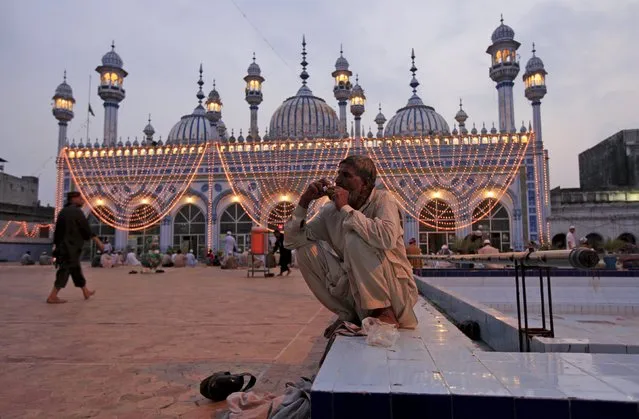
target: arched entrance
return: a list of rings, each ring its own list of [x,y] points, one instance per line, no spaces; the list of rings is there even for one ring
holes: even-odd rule
[[[631,244],[636,245],[636,238],[634,234],[626,232],[619,235],[617,239]]]
[[[427,254],[434,253],[441,249],[441,245],[452,243],[455,239],[455,218],[451,207],[445,201],[438,199],[433,199],[426,204],[422,209],[420,213],[419,236],[419,245],[423,253]]]
[[[196,257],[203,258],[206,254],[207,249],[205,249],[206,243],[205,239],[206,231],[206,222],[204,213],[198,206],[191,204],[187,204],[180,208],[174,217],[173,240],[173,249],[181,249],[184,254],[191,249],[195,252]]]
[[[223,240],[229,230],[236,239],[238,251],[242,251],[250,246],[250,234],[253,222],[243,208],[239,203],[234,203],[227,207],[222,214],[220,218],[220,236],[218,240],[218,249],[224,249],[224,244]]]
[[[585,239],[586,237],[587,241],[588,246],[595,250],[599,251],[603,250],[604,238],[598,233],[593,233],[586,234]]]
[[[92,232],[105,243],[107,239],[113,248],[115,239],[115,228],[110,225],[103,223],[93,212],[89,214],[88,221]],[[93,258],[95,256],[97,249],[93,240],[85,241],[85,257]],[[105,207],[100,207],[100,213],[109,220],[114,219],[113,211]]]
[[[511,247],[510,228],[510,217],[505,207],[494,198],[486,198],[473,210],[473,222],[472,227],[473,231],[479,230],[483,232],[485,238],[489,238],[493,246],[496,246],[501,252],[509,251]]]
[[[159,222],[140,230],[130,231],[128,237],[128,247],[134,250],[139,255],[149,250],[149,249],[154,240],[159,243],[160,229],[160,224]],[[133,212],[131,218],[132,220],[139,219],[148,219],[157,217],[157,212],[151,205],[145,204],[137,207]]]
[[[566,234],[564,233],[560,233],[553,236],[552,241],[552,248],[555,249],[566,249]]]
[[[272,209],[270,213],[267,221],[267,225],[269,229],[273,230],[277,229],[282,231],[284,224],[292,214],[295,208],[295,205],[289,202],[280,202]]]

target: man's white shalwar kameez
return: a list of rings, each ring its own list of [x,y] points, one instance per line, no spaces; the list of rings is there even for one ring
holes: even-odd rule
[[[321,208],[318,215],[308,222],[304,222],[308,211],[299,205],[295,210],[291,219],[286,223],[284,231],[285,247],[296,250],[298,267],[309,287],[322,304],[338,315],[340,319],[350,321],[367,317],[373,309],[392,307],[401,328],[416,328],[417,320],[413,308],[417,300],[417,290],[412,273],[412,267],[406,256],[399,204],[388,191],[374,190],[359,211],[347,205],[338,211],[334,203],[330,202]]]

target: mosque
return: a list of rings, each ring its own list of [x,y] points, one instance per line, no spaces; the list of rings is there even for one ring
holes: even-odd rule
[[[546,92],[544,63],[533,52],[524,69],[525,96],[532,103],[532,119],[527,111],[521,119],[532,120],[527,126],[516,127],[513,88],[521,70],[515,31],[502,21],[494,31],[486,52],[489,56],[489,76],[496,84],[498,126],[467,126],[468,115],[460,104],[451,130],[446,118],[420,99],[414,51],[411,57],[408,103],[387,120],[379,107],[376,133],[362,131],[361,118],[366,110],[366,95],[341,52],[330,75],[335,82],[333,91],[338,110],[312,92],[309,82],[306,42],[302,40],[301,85],[295,95],[284,100],[271,116],[267,132],[258,133],[258,111],[263,98],[264,75],[254,56],[245,76],[245,98],[251,111],[248,130],[230,130],[223,121],[223,102],[215,86],[206,96],[200,66],[196,108],[178,120],[163,141],[157,138],[149,117],[142,141],[123,142],[118,135],[118,108],[125,97],[124,80],[128,74],[113,44],[96,69],[100,76],[97,92],[104,105],[104,139],[77,143],[67,138],[67,125],[73,118],[75,100],[66,76],[53,95],[53,114],[59,122],[57,172],[56,213],[61,208],[66,192],[78,189],[88,201],[87,211],[93,231],[114,243],[114,249],[135,248],[143,252],[154,240],[163,248],[193,249],[202,257],[208,248],[219,249],[227,230],[236,237],[239,249],[250,246],[250,230],[257,225],[277,229],[290,214],[305,185],[321,176],[333,176],[338,162],[350,153],[368,154],[378,165],[378,187],[391,190],[403,209],[405,239],[416,238],[423,251],[431,252],[478,231],[498,248],[521,250],[529,240],[548,244],[550,235],[549,216],[550,208],[547,155],[542,138],[540,106]],[[347,107],[353,118],[349,133]]]

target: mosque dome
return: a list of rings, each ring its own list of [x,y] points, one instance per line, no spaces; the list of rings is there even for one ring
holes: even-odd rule
[[[54,98],[59,98],[63,99],[72,100],[74,101],[72,89],[70,85],[66,83],[66,71],[65,73],[65,77],[63,82],[59,85],[58,86],[55,91]]]
[[[343,53],[341,49],[340,51],[340,57],[336,60],[335,67],[336,71],[348,71],[349,69],[349,64],[347,60],[343,55]]]
[[[123,65],[123,61],[119,55],[115,52],[114,47],[114,43],[112,43],[111,48],[112,46],[112,50],[106,53],[102,58],[102,65],[104,66],[108,66],[118,68],[122,69]]]
[[[533,50],[533,55],[529,60],[526,65],[525,69],[527,74],[528,73],[541,72],[545,71],[544,64],[542,60],[538,57],[535,54]]]
[[[493,43],[504,40],[514,40],[515,33],[513,29],[509,26],[503,23],[503,18],[502,16],[500,26],[497,27],[492,34],[491,39]]]
[[[184,116],[173,126],[167,138],[166,143],[175,143],[190,144],[203,143],[216,138],[216,134],[210,122],[206,116],[206,111],[202,104],[202,100],[206,97],[202,90],[203,81],[202,80],[202,65],[199,70],[200,76],[198,81],[199,89],[196,95],[198,99],[198,104],[192,113]]]
[[[413,74],[410,85],[413,89],[413,93],[406,106],[398,110],[396,114],[389,120],[385,128],[384,137],[423,135],[427,135],[433,133],[449,133],[449,126],[443,117],[435,111],[433,107],[424,105],[421,99],[416,93],[416,89],[419,84],[415,76],[416,68],[414,62],[414,51],[412,51],[412,66],[410,70]]]
[[[285,100],[275,111],[270,119],[269,130],[269,139],[300,138],[340,138],[338,119],[336,111],[322,99],[314,96],[311,90],[306,84],[309,76],[306,70],[307,63],[306,58],[305,39],[303,39],[302,65],[304,69],[300,75],[303,83],[296,95]]]
[[[255,61],[255,56],[253,57],[253,61],[249,66],[247,72],[248,76],[260,76],[261,74],[261,70],[259,66]]]

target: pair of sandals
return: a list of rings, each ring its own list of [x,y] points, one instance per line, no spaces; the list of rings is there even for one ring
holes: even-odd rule
[[[224,401],[231,394],[237,392],[245,392],[252,388],[256,382],[256,377],[249,373],[232,374],[227,371],[225,372],[217,372],[201,381],[200,386],[200,394],[205,397],[215,402]],[[245,382],[244,377],[249,377],[248,382],[244,385]]]

